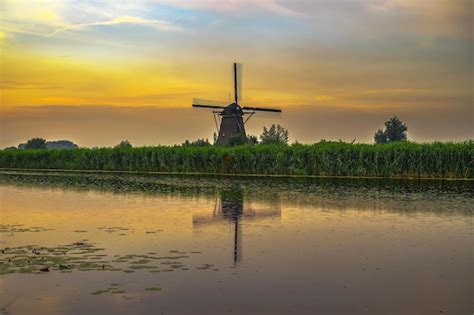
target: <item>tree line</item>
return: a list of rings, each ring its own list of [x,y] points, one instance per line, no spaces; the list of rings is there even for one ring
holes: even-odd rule
[[[263,131],[259,137],[252,135],[247,135],[245,141],[241,137],[237,137],[230,139],[229,146],[233,146],[245,144],[261,144],[265,145],[270,144],[287,145],[289,141],[289,131],[278,123],[277,125],[273,124],[270,128],[263,127]],[[401,122],[397,116],[394,116],[385,122],[385,130],[378,129],[374,136],[374,142],[377,144],[382,144],[398,142],[407,140],[407,135],[406,133],[408,129],[405,123]],[[186,146],[207,146],[212,145],[208,139],[198,139],[194,141],[187,140],[181,145]],[[214,144],[216,141],[217,135],[214,133]]]
[[[247,144],[254,145],[258,144],[267,145],[288,145],[289,139],[289,130],[278,124],[273,124],[268,128],[263,126],[263,130],[259,137],[252,135],[247,135],[244,140],[240,137],[231,138],[228,146],[234,146]],[[407,126],[398,119],[398,117],[394,116],[385,122],[385,130],[380,129],[375,133],[374,140],[376,144],[384,144],[407,140]],[[78,149],[77,145],[68,140],[50,141],[36,137],[28,140],[26,144],[21,144],[17,147],[10,147],[4,150],[24,149],[28,150],[37,149]],[[193,146],[198,147],[215,145],[217,136],[214,134],[214,144],[207,139],[187,140],[182,143],[181,146]],[[114,147],[121,148],[131,148],[134,146],[127,140],[123,140]]]

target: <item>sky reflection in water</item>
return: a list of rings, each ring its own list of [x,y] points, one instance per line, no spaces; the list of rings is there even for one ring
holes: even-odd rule
[[[58,263],[48,272],[39,272],[39,264],[30,265],[29,271],[0,275],[0,306],[4,312],[24,314],[100,312],[104,314],[151,313],[157,314],[254,313],[262,314],[293,313],[357,314],[404,313],[431,314],[469,312],[471,307],[472,291],[472,184],[468,182],[406,182],[402,181],[257,178],[229,178],[185,176],[89,175],[32,172],[22,173],[1,171],[0,178],[2,231],[0,247],[11,249],[28,245],[54,249],[82,242],[103,250],[74,255],[72,250],[64,257],[83,256],[67,262],[72,269],[60,269]],[[84,260],[104,262],[89,270],[80,264]],[[28,257],[37,255],[28,247]],[[45,248],[39,255],[47,255]]]

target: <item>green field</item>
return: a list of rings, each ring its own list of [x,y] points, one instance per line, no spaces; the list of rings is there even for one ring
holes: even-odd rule
[[[12,150],[0,151],[0,168],[49,169],[155,172],[230,174],[333,176],[390,177],[425,178],[474,178],[474,142],[467,141],[458,143],[440,143],[420,144],[408,142],[378,145],[368,144],[353,144],[337,142],[323,142],[311,145],[248,145],[229,147],[207,146],[203,147],[183,146],[168,146],[129,148],[109,148],[62,150]]]

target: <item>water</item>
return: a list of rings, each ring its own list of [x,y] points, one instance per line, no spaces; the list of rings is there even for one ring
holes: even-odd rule
[[[0,171],[1,211],[0,246],[4,251],[0,256],[0,314],[141,314],[431,314],[470,314],[473,310],[472,182],[301,179],[104,174],[78,174]],[[50,271],[39,271],[48,266]]]

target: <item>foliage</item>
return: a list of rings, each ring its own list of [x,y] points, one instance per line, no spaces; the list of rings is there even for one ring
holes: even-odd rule
[[[227,146],[236,146],[243,145],[247,143],[247,138],[246,138],[241,134],[237,134],[233,136],[228,140]]]
[[[248,135],[247,138],[247,144],[254,145],[258,144],[258,137],[253,135]]]
[[[387,142],[392,142],[403,141],[407,140],[407,134],[406,136],[407,126],[398,119],[399,118],[395,116],[389,119],[389,121],[385,122],[385,133],[387,137]]]
[[[373,144],[354,144],[323,141],[312,145],[295,144],[290,146],[274,145],[244,145],[231,147],[215,146],[167,146],[130,148],[126,150],[119,148],[105,148],[66,150],[22,150],[0,151],[0,168],[22,168],[123,171],[183,172],[225,174],[303,175],[330,176],[405,177],[420,178],[424,177],[437,178],[474,178],[474,142],[470,141],[455,143],[439,143],[419,144],[406,141],[381,145]]]
[[[387,143],[387,137],[385,133],[382,129],[378,129],[374,136],[374,140],[376,144],[383,144]]]
[[[62,149],[77,149],[78,145],[74,144],[72,141],[66,140],[47,141],[42,138],[32,138],[26,143],[21,143],[16,147],[9,147],[4,149],[18,149],[22,150],[29,149],[47,149],[51,150]]]
[[[235,135],[229,139],[227,146],[236,146],[243,145],[247,144],[252,145],[258,144],[258,139],[256,136],[250,135],[245,138],[244,138],[240,135]]]
[[[288,130],[278,124],[278,125],[273,124],[268,130],[265,126],[263,129],[263,131],[260,137],[260,143],[263,144],[282,144],[286,145],[288,142]]]
[[[385,122],[385,130],[378,129],[374,137],[375,143],[379,144],[395,142],[402,141],[406,141],[407,139],[406,130],[407,132],[407,126],[399,120],[396,115]]]
[[[196,140],[191,142],[188,140],[186,140],[183,144],[182,142],[182,146],[193,146],[197,147],[210,146],[211,144],[208,139],[198,139]]]
[[[131,143],[127,140],[122,140],[120,143],[115,146],[115,148],[119,148],[126,149],[131,148],[133,147]]]
[[[28,140],[25,146],[24,145],[24,149],[28,150],[35,149],[45,149],[47,148],[46,144],[46,140],[42,138],[33,138],[29,140]]]
[[[47,149],[76,149],[79,147],[71,141],[67,140],[58,140],[56,141],[47,141],[46,144]]]

